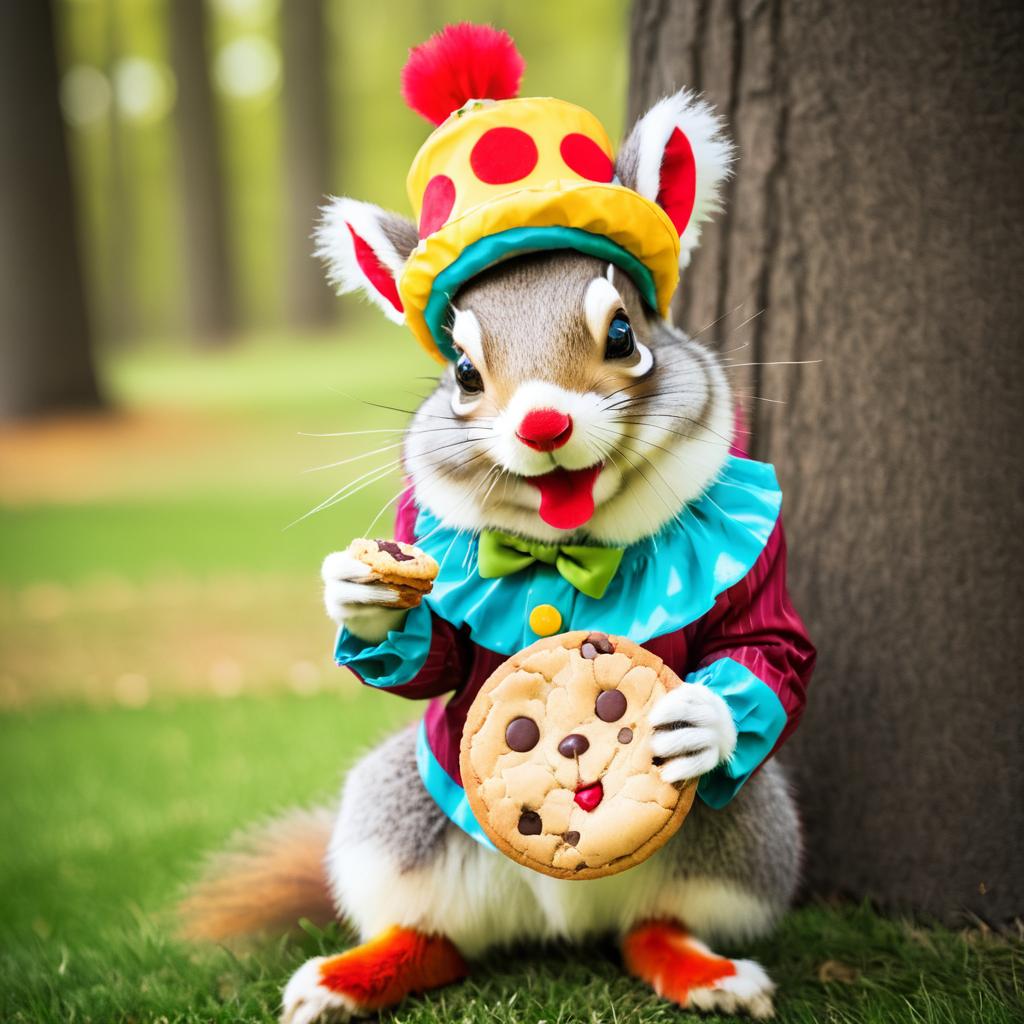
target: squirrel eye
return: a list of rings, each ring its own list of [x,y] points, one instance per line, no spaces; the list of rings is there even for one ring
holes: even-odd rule
[[[480,394],[484,389],[482,379],[478,371],[466,355],[462,353],[456,363],[454,372],[456,381],[464,394]]]
[[[636,348],[635,336],[629,320],[624,311],[619,311],[612,320],[608,329],[605,352],[605,359],[620,359],[625,358],[633,354]]]

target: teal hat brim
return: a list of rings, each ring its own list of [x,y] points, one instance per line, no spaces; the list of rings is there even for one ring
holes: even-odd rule
[[[439,350],[448,361],[455,361],[456,353],[446,328],[449,308],[459,288],[485,270],[506,259],[535,252],[555,250],[574,250],[612,263],[629,276],[639,290],[644,301],[653,309],[657,309],[657,295],[652,273],[647,266],[625,249],[605,236],[565,226],[511,228],[482,238],[466,247],[455,261],[435,277],[424,313],[424,319]]]

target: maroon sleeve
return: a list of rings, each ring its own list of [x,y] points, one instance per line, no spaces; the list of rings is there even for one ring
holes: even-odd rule
[[[787,722],[773,749],[777,749],[797,725],[806,702],[806,691],[816,659],[816,650],[809,639],[803,622],[791,603],[786,584],[786,542],[781,519],[777,524],[758,560],[744,579],[720,595],[714,607],[703,620],[699,643],[700,660],[697,667],[704,667],[723,657],[729,657],[747,668],[777,695],[787,715]]]

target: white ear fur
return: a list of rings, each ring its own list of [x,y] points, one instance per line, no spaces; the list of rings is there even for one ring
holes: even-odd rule
[[[380,308],[389,319],[398,324],[406,322],[398,295],[396,282],[405,261],[381,227],[381,219],[391,215],[376,205],[344,197],[331,197],[328,204],[321,208],[321,216],[314,233],[316,244],[315,254],[326,264],[327,278],[338,294],[360,291]],[[353,231],[368,246],[386,278],[383,284],[372,279],[358,257]]]
[[[660,192],[662,163],[667,143],[677,128],[686,136],[692,150],[695,168],[695,192],[693,209],[681,238],[680,265],[685,268],[689,264],[692,250],[699,244],[701,225],[721,210],[719,191],[721,183],[729,176],[735,148],[723,133],[723,123],[709,104],[689,90],[683,90],[659,101],[639,120],[631,134],[637,143],[636,191],[655,202]]]

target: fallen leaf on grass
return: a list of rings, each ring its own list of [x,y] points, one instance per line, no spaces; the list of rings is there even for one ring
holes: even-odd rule
[[[836,982],[846,984],[852,984],[859,980],[860,972],[857,968],[836,960],[827,960],[820,964],[817,970],[818,980],[822,983]]]

